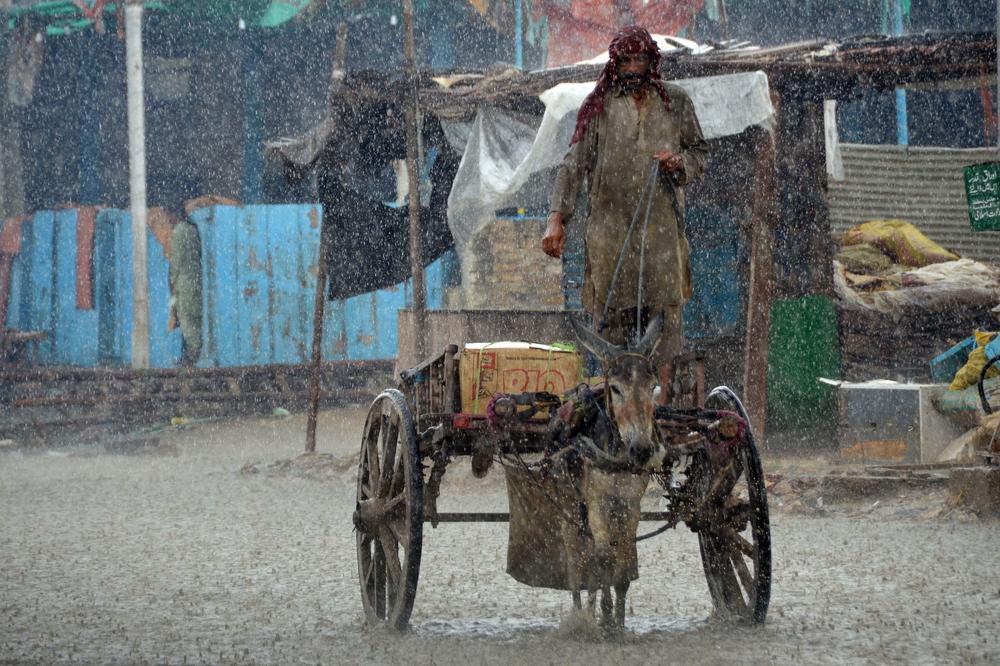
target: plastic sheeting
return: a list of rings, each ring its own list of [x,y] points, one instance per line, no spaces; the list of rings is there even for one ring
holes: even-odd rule
[[[539,95],[546,108],[542,119],[481,106],[472,125],[448,203],[448,221],[459,248],[466,246],[476,233],[493,219],[495,210],[514,204],[523,207],[547,206],[557,166],[563,161],[575,126],[576,114],[584,98],[593,89],[594,83],[559,84]],[[751,126],[772,127],[774,116],[766,76],[762,71],[674,81],[691,96],[706,139],[740,134]],[[460,128],[452,127],[445,130],[450,139],[462,134]]]

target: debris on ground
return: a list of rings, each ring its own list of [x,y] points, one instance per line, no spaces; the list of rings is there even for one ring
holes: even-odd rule
[[[834,469],[813,475],[786,475],[780,472],[765,474],[765,485],[770,499],[769,506],[773,512],[814,516],[838,515],[851,517],[864,516],[876,518],[909,519],[921,521],[944,519],[966,522],[987,514],[982,504],[961,500],[972,495],[979,497],[984,493],[949,491],[949,483],[954,487],[953,467],[946,465],[885,465],[860,468]]]
[[[291,477],[304,478],[320,481],[339,480],[347,472],[354,472],[358,464],[358,458],[356,454],[337,456],[326,453],[304,453],[292,459],[281,459],[266,464],[258,461],[247,463],[240,470],[240,474],[245,476],[260,474],[271,477]]]

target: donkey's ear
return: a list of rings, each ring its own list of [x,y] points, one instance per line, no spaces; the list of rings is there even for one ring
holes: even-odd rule
[[[663,317],[662,313],[658,313],[650,322],[642,338],[638,343],[635,350],[638,353],[648,357],[652,356],[660,340],[663,327]]]
[[[583,346],[600,358],[604,359],[615,355],[621,351],[619,348],[609,342],[593,331],[581,321],[575,313],[567,313],[566,319],[578,340]]]

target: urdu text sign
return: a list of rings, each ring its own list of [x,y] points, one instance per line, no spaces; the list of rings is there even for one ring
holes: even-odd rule
[[[969,217],[972,228],[976,231],[991,230],[1000,230],[1000,162],[992,162],[965,167],[964,171]]]

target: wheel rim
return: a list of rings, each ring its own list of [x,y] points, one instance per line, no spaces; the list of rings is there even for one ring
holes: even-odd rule
[[[730,490],[722,504],[714,509],[700,527],[699,540],[704,568],[712,600],[718,614],[725,618],[760,623],[765,619],[769,603],[771,580],[771,555],[769,517],[762,469],[752,432],[748,430],[744,443],[734,461],[735,467]],[[737,397],[728,389],[721,387],[710,393],[708,405],[736,412],[747,420],[746,412]]]
[[[421,553],[423,516],[421,467],[413,422],[403,394],[391,389],[378,396],[370,408],[362,439],[359,466],[356,508],[354,515],[358,556],[359,576],[364,610],[368,623],[385,624],[401,630],[407,626],[415,598]]]

